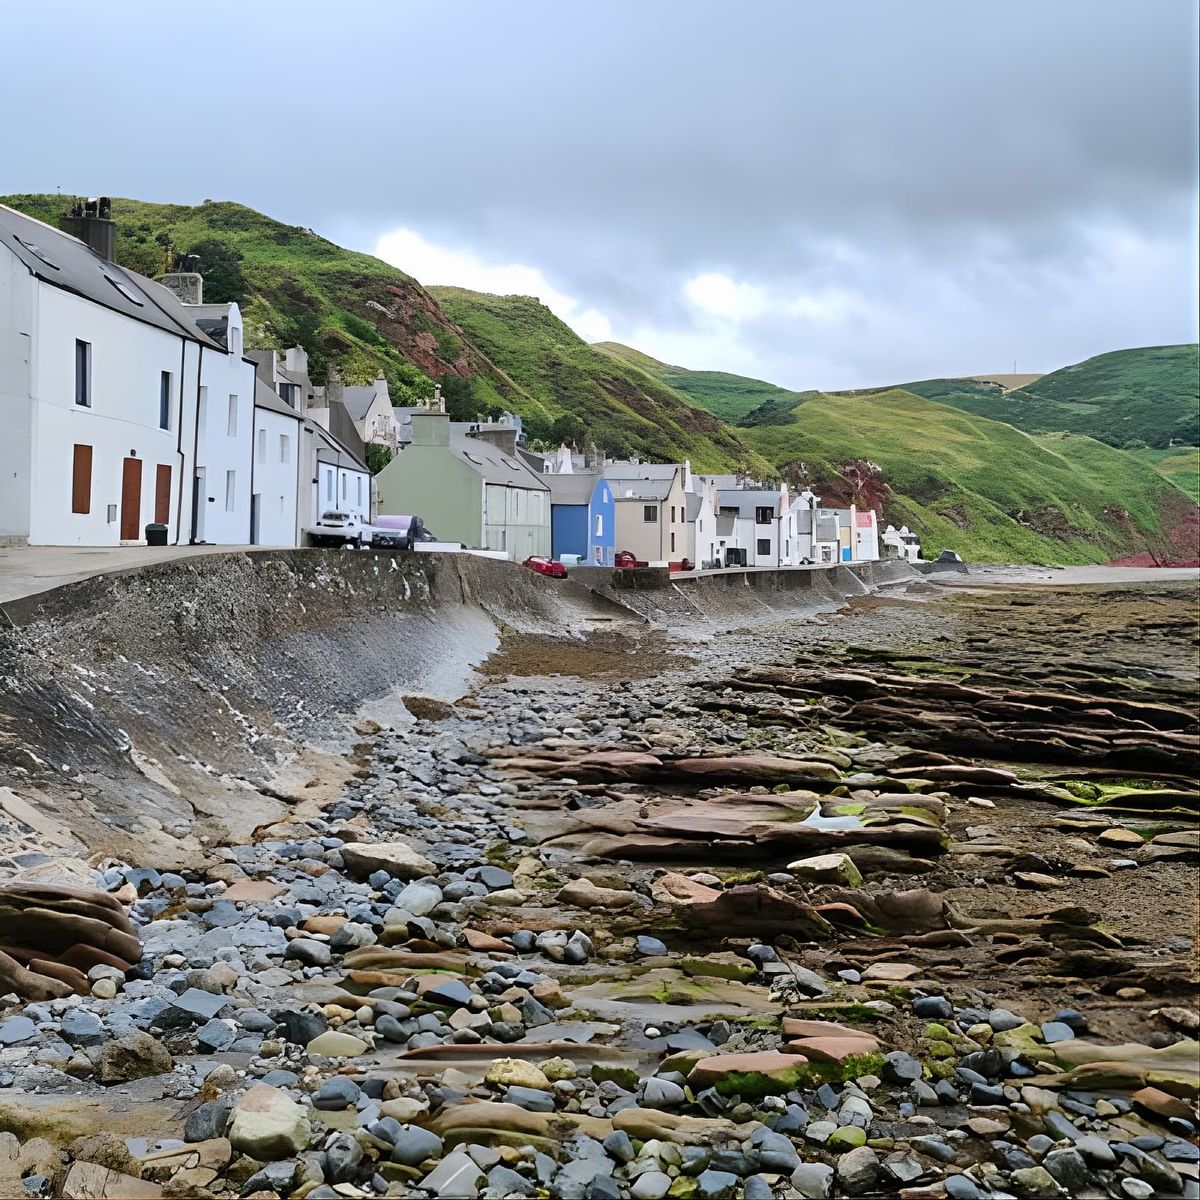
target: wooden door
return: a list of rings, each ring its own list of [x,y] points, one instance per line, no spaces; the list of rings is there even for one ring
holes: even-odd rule
[[[142,472],[142,460],[128,457],[123,460],[121,499],[120,535],[121,541],[135,541],[140,539],[140,507]]]
[[[155,522],[169,525],[171,501],[171,491],[172,469],[170,465],[160,464],[156,467],[155,490]]]

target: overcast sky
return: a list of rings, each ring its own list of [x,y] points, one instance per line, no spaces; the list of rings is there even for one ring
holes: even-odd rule
[[[6,6],[0,190],[109,194],[164,201],[237,200],[393,262],[422,281],[538,295],[587,339],[616,338],[673,363],[752,374],[792,387],[846,387],[967,373],[1046,370],[1113,348],[1197,340],[1197,10],[1194,0],[877,0],[746,0],[385,0],[89,4],[63,0]]]

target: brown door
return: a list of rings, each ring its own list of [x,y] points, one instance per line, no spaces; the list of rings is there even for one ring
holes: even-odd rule
[[[133,541],[140,539],[140,506],[142,467],[142,460],[128,457],[123,460],[121,503],[120,536],[121,541]]]
[[[161,464],[156,467],[155,494],[155,522],[163,524],[169,524],[171,497],[171,486],[172,470],[171,466]]]
[[[93,446],[84,444],[75,444],[73,452],[72,495],[72,513],[85,514],[90,513]]]

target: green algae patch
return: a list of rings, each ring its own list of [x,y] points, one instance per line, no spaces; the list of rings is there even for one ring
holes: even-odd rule
[[[688,957],[681,960],[678,965],[685,974],[692,977],[712,977],[739,982],[750,982],[756,978],[758,972],[752,963],[732,955],[715,955],[710,957]]]

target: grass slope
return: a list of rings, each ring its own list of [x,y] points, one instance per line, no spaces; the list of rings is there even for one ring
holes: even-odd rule
[[[1006,392],[998,385],[963,379],[926,380],[899,386],[913,393],[1033,432],[1067,432],[1085,434],[1114,446],[1167,448],[1173,440],[1190,445],[1200,444],[1200,347],[1194,344],[1115,351],[1057,370],[1019,389]]]
[[[1177,446],[1164,449],[1135,449],[1128,452],[1142,463],[1150,464],[1156,471],[1185,492],[1196,502],[1200,504],[1200,448],[1189,446]]]
[[[593,345],[593,349],[639,368],[675,390],[685,395],[695,403],[725,421],[737,423],[753,411],[767,404],[796,404],[803,394],[791,392],[765,381],[717,371],[699,371],[666,364],[634,349],[615,342],[601,342]]]
[[[627,358],[608,354],[587,344],[534,297],[496,296],[456,288],[436,287],[431,289],[451,318],[465,330],[470,339],[512,378],[556,424],[553,428],[570,430],[578,420],[578,429],[617,455],[632,453],[662,461],[690,460],[700,470],[728,470],[739,464],[752,471],[767,471],[770,467],[747,448],[736,431]]]
[[[880,392],[850,395],[813,394],[790,410],[756,414],[758,422],[746,430],[747,440],[781,469],[802,460],[814,481],[836,479],[841,463],[863,457],[880,465],[895,495],[884,516],[896,524],[904,522],[920,532],[927,552],[951,547],[973,561],[1027,561],[1065,564],[1094,562],[1165,547],[1168,531],[1192,509],[1187,497],[1148,465],[1092,438],[1061,434],[1034,436],[897,388]]]

